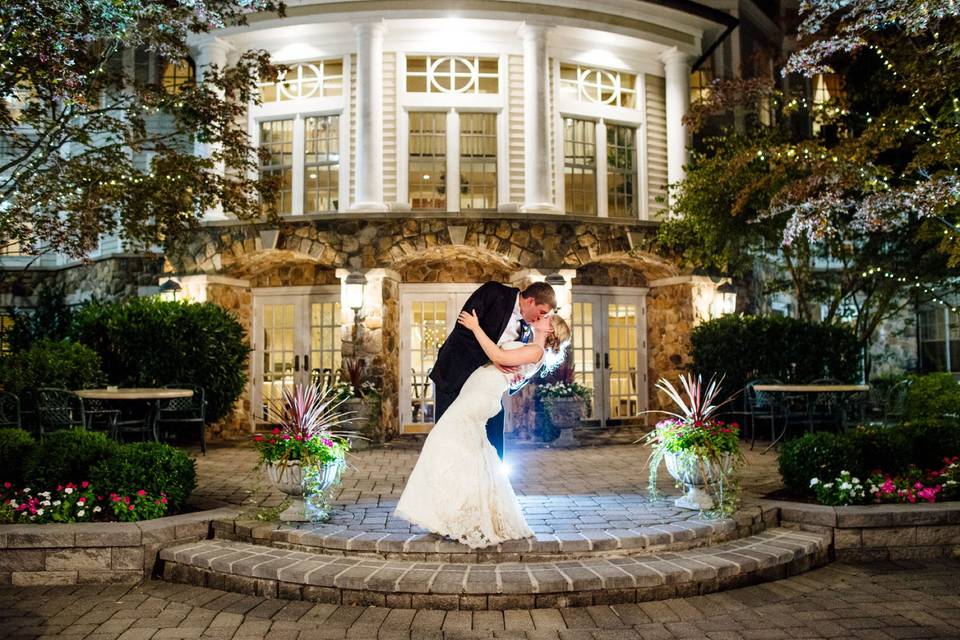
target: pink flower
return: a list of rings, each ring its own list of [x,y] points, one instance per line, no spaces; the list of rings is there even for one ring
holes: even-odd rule
[[[125,496],[124,498],[124,502],[128,504],[130,503],[130,498],[129,496]]]
[[[164,495],[164,497],[161,497],[160,502],[163,504],[167,504],[167,499]]]
[[[254,441],[259,442],[263,441],[264,438],[260,435],[256,435],[254,438]]]
[[[285,433],[282,437],[284,441],[286,441],[290,440],[290,436],[286,434]]]
[[[82,489],[83,488],[87,488],[89,486],[89,482],[88,481],[83,481],[81,484]]]
[[[146,495],[146,491],[142,489],[140,490],[138,490],[137,493],[138,496],[142,496]]]
[[[9,482],[5,482],[3,487],[8,489],[12,487],[12,484]]]
[[[130,511],[134,511],[135,508],[134,505],[129,505],[128,510]]]
[[[271,433],[275,435],[279,434],[280,433],[280,429],[275,427],[272,431]]]

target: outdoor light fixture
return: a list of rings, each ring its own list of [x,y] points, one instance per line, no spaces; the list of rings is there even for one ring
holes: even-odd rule
[[[549,275],[545,277],[545,282],[553,287],[562,287],[566,284],[566,280],[562,274],[558,273],[554,273]]]
[[[176,301],[177,292],[182,291],[182,287],[179,282],[171,278],[160,284],[159,289],[162,299]]]
[[[363,306],[365,287],[367,283],[366,277],[361,273],[354,272],[348,275],[344,281],[344,301],[346,305],[353,310],[354,316],[353,340],[356,341],[360,331],[360,324],[363,319],[360,313]]]
[[[553,273],[546,276],[544,281],[555,289],[556,303],[555,312],[560,313],[561,309],[565,309],[569,303],[569,292],[566,286],[567,282],[564,276],[560,273]]]
[[[720,285],[716,290],[716,294],[717,316],[731,314],[736,311],[737,290],[731,283],[727,282]]]

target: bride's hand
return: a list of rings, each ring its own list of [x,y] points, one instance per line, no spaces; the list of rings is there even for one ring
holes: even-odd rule
[[[471,310],[471,312],[461,311],[458,318],[458,323],[471,330],[472,331],[479,329],[480,325],[479,319],[474,310]]]

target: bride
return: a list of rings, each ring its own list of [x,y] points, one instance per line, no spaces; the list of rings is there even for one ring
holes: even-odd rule
[[[498,347],[482,330],[475,311],[468,313],[463,311],[457,322],[472,331],[491,363],[478,368],[466,381],[459,395],[437,422],[429,434],[396,508],[395,515],[432,532],[449,537],[473,548],[492,546],[506,540],[532,536],[502,463],[486,435],[486,421],[501,410],[502,396],[514,380],[533,376],[545,361],[555,363],[562,359],[570,334],[569,325],[558,315],[547,315],[531,325],[535,336],[529,344],[510,342]],[[496,366],[518,369],[515,373],[503,373]]]

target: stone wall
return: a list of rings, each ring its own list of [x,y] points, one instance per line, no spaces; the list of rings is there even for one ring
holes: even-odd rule
[[[658,409],[670,406],[671,402],[655,390],[654,386],[659,378],[665,377],[673,381],[682,373],[686,371],[691,362],[690,347],[691,333],[695,323],[695,316],[691,286],[686,283],[652,287],[647,295],[648,376],[650,405],[650,409]]]
[[[252,295],[248,287],[215,282],[206,284],[206,301],[219,305],[233,314],[237,319],[246,333],[249,342],[252,338]],[[217,423],[208,426],[208,435],[215,437],[235,437],[250,434],[250,418],[253,414],[252,399],[250,392],[251,385],[249,381],[253,381],[252,357],[248,357],[246,366],[248,383],[245,390],[235,404],[232,412]]]
[[[91,298],[110,301],[136,297],[145,289],[150,290],[156,288],[163,265],[163,258],[156,255],[117,256],[58,268],[39,268],[26,270],[22,267],[9,267],[0,269],[0,294],[7,294],[3,304],[29,307],[40,289],[49,286],[63,286],[69,302],[86,300]]]
[[[203,512],[173,516],[133,523],[92,523],[31,525],[0,525],[0,583],[19,586],[121,583],[135,584],[151,576],[160,550],[165,547],[205,539],[210,536],[212,520],[237,516],[235,509],[219,509]]]

